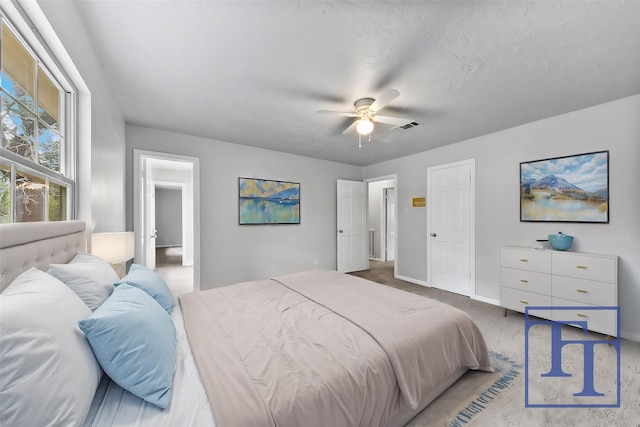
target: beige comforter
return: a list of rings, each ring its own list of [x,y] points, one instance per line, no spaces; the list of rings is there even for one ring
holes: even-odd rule
[[[383,426],[400,411],[417,407],[422,398],[445,378],[462,367],[490,370],[490,361],[484,339],[474,322],[462,311],[438,302],[352,276],[330,271],[311,271],[283,276],[269,280],[253,281],[181,296],[180,302],[191,347],[212,407],[217,427],[268,426]]]

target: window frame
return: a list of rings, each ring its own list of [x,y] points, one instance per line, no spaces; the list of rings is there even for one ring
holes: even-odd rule
[[[44,179],[46,187],[43,211],[44,221],[49,221],[49,206],[50,184],[66,187],[65,204],[65,212],[61,220],[67,220],[76,219],[78,212],[76,176],[77,172],[77,147],[78,105],[78,91],[51,52],[43,39],[32,26],[27,23],[27,27],[31,33],[26,37],[11,20],[7,13],[0,7],[0,16],[1,24],[7,28],[35,61],[37,77],[41,70],[60,91],[60,118],[58,122],[60,138],[60,172],[45,167],[39,163],[38,134],[41,125],[50,128],[49,124],[41,118],[38,112],[38,78],[36,78],[35,100],[36,138],[35,144],[36,152],[35,161],[22,156],[0,146],[0,163],[11,169],[11,196],[9,222],[16,222],[15,194],[16,190],[16,172],[20,171]],[[8,91],[3,91],[7,96],[11,96]],[[32,43],[37,43],[35,50]],[[20,100],[15,100],[21,105]]]

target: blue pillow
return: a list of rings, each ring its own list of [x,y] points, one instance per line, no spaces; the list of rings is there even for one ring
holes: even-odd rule
[[[171,395],[171,388],[176,356],[176,330],[172,319],[147,293],[130,285],[124,284],[115,289],[110,297],[90,316],[79,321],[78,325],[85,334],[98,361],[107,375],[116,383],[133,394],[163,409],[168,406]]]
[[[115,283],[116,287],[122,284],[127,283],[144,291],[151,296],[170,314],[173,308],[174,300],[172,293],[168,286],[161,276],[144,266],[136,264],[132,264],[129,273],[123,278]]]

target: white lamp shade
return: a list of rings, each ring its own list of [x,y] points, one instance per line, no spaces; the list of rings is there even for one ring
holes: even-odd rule
[[[370,133],[373,129],[374,125],[373,122],[367,119],[362,119],[357,122],[356,128],[358,133],[362,135],[366,135]]]
[[[91,253],[101,258],[110,263],[123,263],[133,258],[135,249],[134,242],[134,232],[108,232],[106,233],[96,233],[92,234]]]

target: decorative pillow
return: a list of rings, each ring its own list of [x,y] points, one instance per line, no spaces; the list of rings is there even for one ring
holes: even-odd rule
[[[127,283],[144,291],[154,298],[170,315],[173,309],[174,299],[172,293],[168,286],[161,276],[144,266],[136,264],[132,264],[128,274],[123,278],[115,283],[116,286]]]
[[[171,395],[171,388],[176,356],[176,329],[170,317],[154,299],[142,290],[127,284],[122,284],[116,288],[110,297],[89,317],[79,322],[79,327],[86,335],[97,358],[105,372],[113,381],[133,394],[163,409],[168,406]]]
[[[10,426],[82,426],[102,374],[100,367],[85,337],[77,326],[78,322],[91,314],[90,310],[74,292],[57,279],[35,268],[31,268],[20,275],[0,294],[0,424]]]
[[[72,289],[87,305],[94,312],[109,296],[114,288],[114,283],[120,279],[114,270],[107,262],[96,256],[85,253],[77,253],[75,257],[67,264],[51,264],[49,268],[48,273],[59,279]]]

